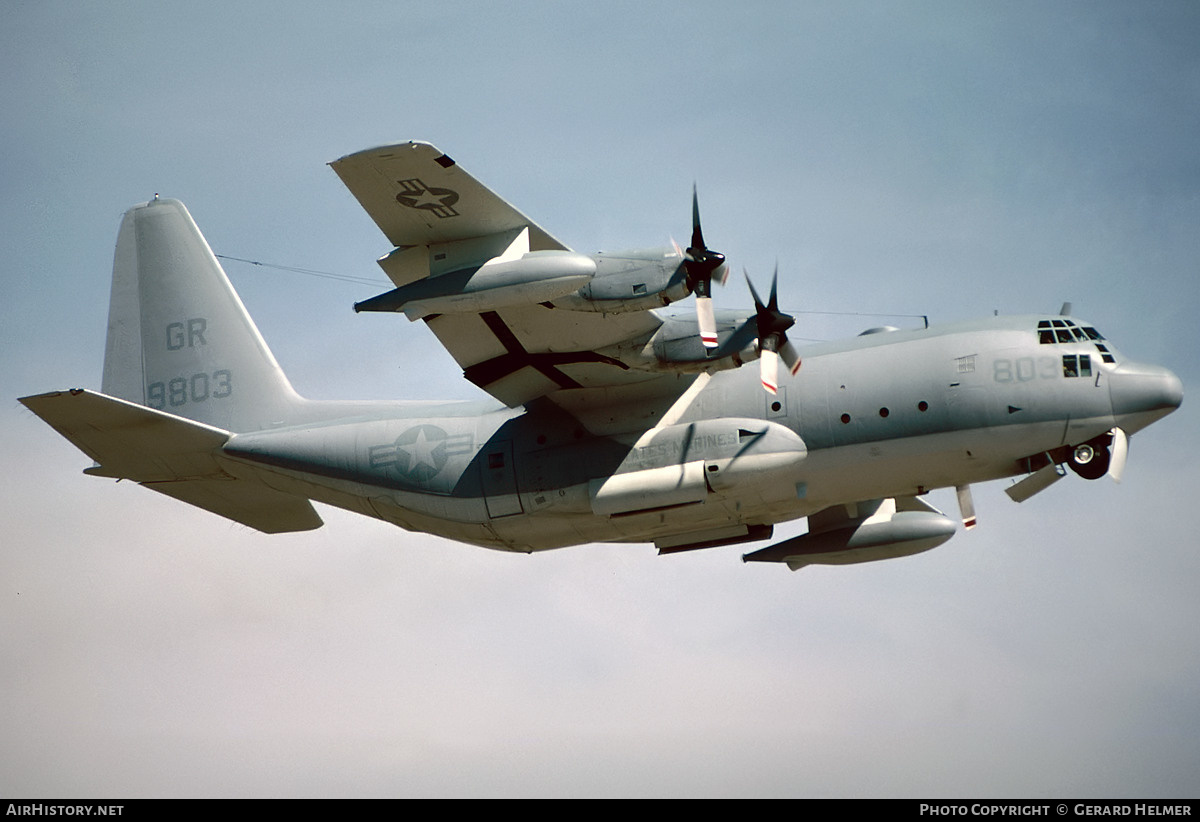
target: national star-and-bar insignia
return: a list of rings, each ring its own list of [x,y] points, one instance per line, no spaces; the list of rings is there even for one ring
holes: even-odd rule
[[[415,482],[420,483],[428,482],[442,470],[449,457],[469,453],[473,446],[473,437],[469,434],[449,436],[444,430],[436,426],[426,424],[413,427],[400,434],[394,442],[372,446],[368,450],[370,468],[391,468]]]
[[[459,199],[459,194],[453,190],[428,186],[417,178],[396,181],[402,190],[394,198],[402,205],[411,208],[430,211],[440,218],[457,217],[459,213],[452,207]]]

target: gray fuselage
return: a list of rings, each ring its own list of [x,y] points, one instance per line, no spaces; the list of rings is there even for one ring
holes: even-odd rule
[[[1086,324],[1054,318],[1067,334],[1039,333],[1051,320],[1025,315],[910,331],[885,331],[802,348],[803,367],[771,396],[762,390],[755,368],[716,372],[667,425],[627,434],[593,435],[548,400],[520,409],[461,404],[345,404],[345,410],[316,424],[234,435],[223,450],[233,473],[249,472],[273,487],[389,521],[400,526],[502,550],[533,551],[595,541],[653,541],[736,526],[761,526],[803,517],[837,504],[901,496],[1027,473],[1038,456],[1087,441],[1118,425],[1133,433],[1173,409],[1181,399],[1179,380],[1163,369],[1126,362]]]

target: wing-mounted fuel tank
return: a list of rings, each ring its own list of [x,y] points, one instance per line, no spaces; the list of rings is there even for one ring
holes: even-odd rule
[[[949,540],[956,530],[955,522],[915,496],[870,501],[827,509],[809,517],[810,532],[743,556],[744,561],[785,562],[792,571],[810,564],[841,565],[907,556],[929,550]]]
[[[542,304],[565,310],[610,313],[645,310],[664,306],[690,295],[680,251],[670,247],[609,254],[603,252],[591,255],[558,249],[539,249],[530,245],[529,228],[480,237],[428,245],[398,248],[378,262],[398,288],[354,305],[356,311],[402,312],[413,320],[434,314],[487,312],[513,306]]]
[[[530,248],[529,229],[525,228],[486,236],[431,245],[397,249],[378,262],[399,287],[355,305],[355,311],[404,312],[411,321],[434,314],[485,312],[516,305],[543,303],[576,291],[590,282],[597,273],[596,262],[589,256],[564,250]]]
[[[596,263],[586,255],[561,251],[527,252],[516,259],[489,262],[480,266],[461,269],[438,276],[419,280],[355,305],[355,311],[403,312],[411,319],[419,319],[432,314],[477,313],[518,305],[547,302],[571,293],[588,284],[596,274]]]

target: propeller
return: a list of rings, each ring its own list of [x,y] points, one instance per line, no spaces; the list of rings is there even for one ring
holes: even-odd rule
[[[683,255],[688,287],[696,294],[697,316],[702,344],[708,349],[716,348],[718,344],[715,319],[711,295],[711,287],[714,276],[722,285],[729,274],[724,254],[708,249],[703,239],[699,211],[697,189],[693,186],[693,225],[691,243]]]
[[[780,311],[778,307],[777,291],[778,265],[776,265],[768,302],[764,304],[746,272],[746,280],[755,303],[757,329],[760,353],[760,370],[762,384],[769,393],[776,394],[778,387],[778,362],[781,357],[792,375],[796,374],[801,365],[801,359],[798,352],[787,339],[785,332],[795,324],[794,317]]]

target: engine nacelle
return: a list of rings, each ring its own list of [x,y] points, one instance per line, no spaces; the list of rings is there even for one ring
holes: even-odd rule
[[[702,345],[696,314],[692,313],[663,317],[662,324],[643,349],[645,361],[663,369],[678,372],[713,371],[734,368],[759,358],[760,353],[754,339],[739,350],[726,353],[721,350],[746,322],[755,318],[742,312],[720,311],[714,313],[715,329],[719,343],[717,350]],[[722,356],[714,356],[714,351],[722,351]]]
[[[589,257],[595,262],[595,276],[586,284],[573,293],[549,300],[555,307],[566,310],[617,313],[650,309],[664,306],[687,297],[690,293],[682,267],[683,258],[675,248],[668,247],[615,253],[598,253]]]

